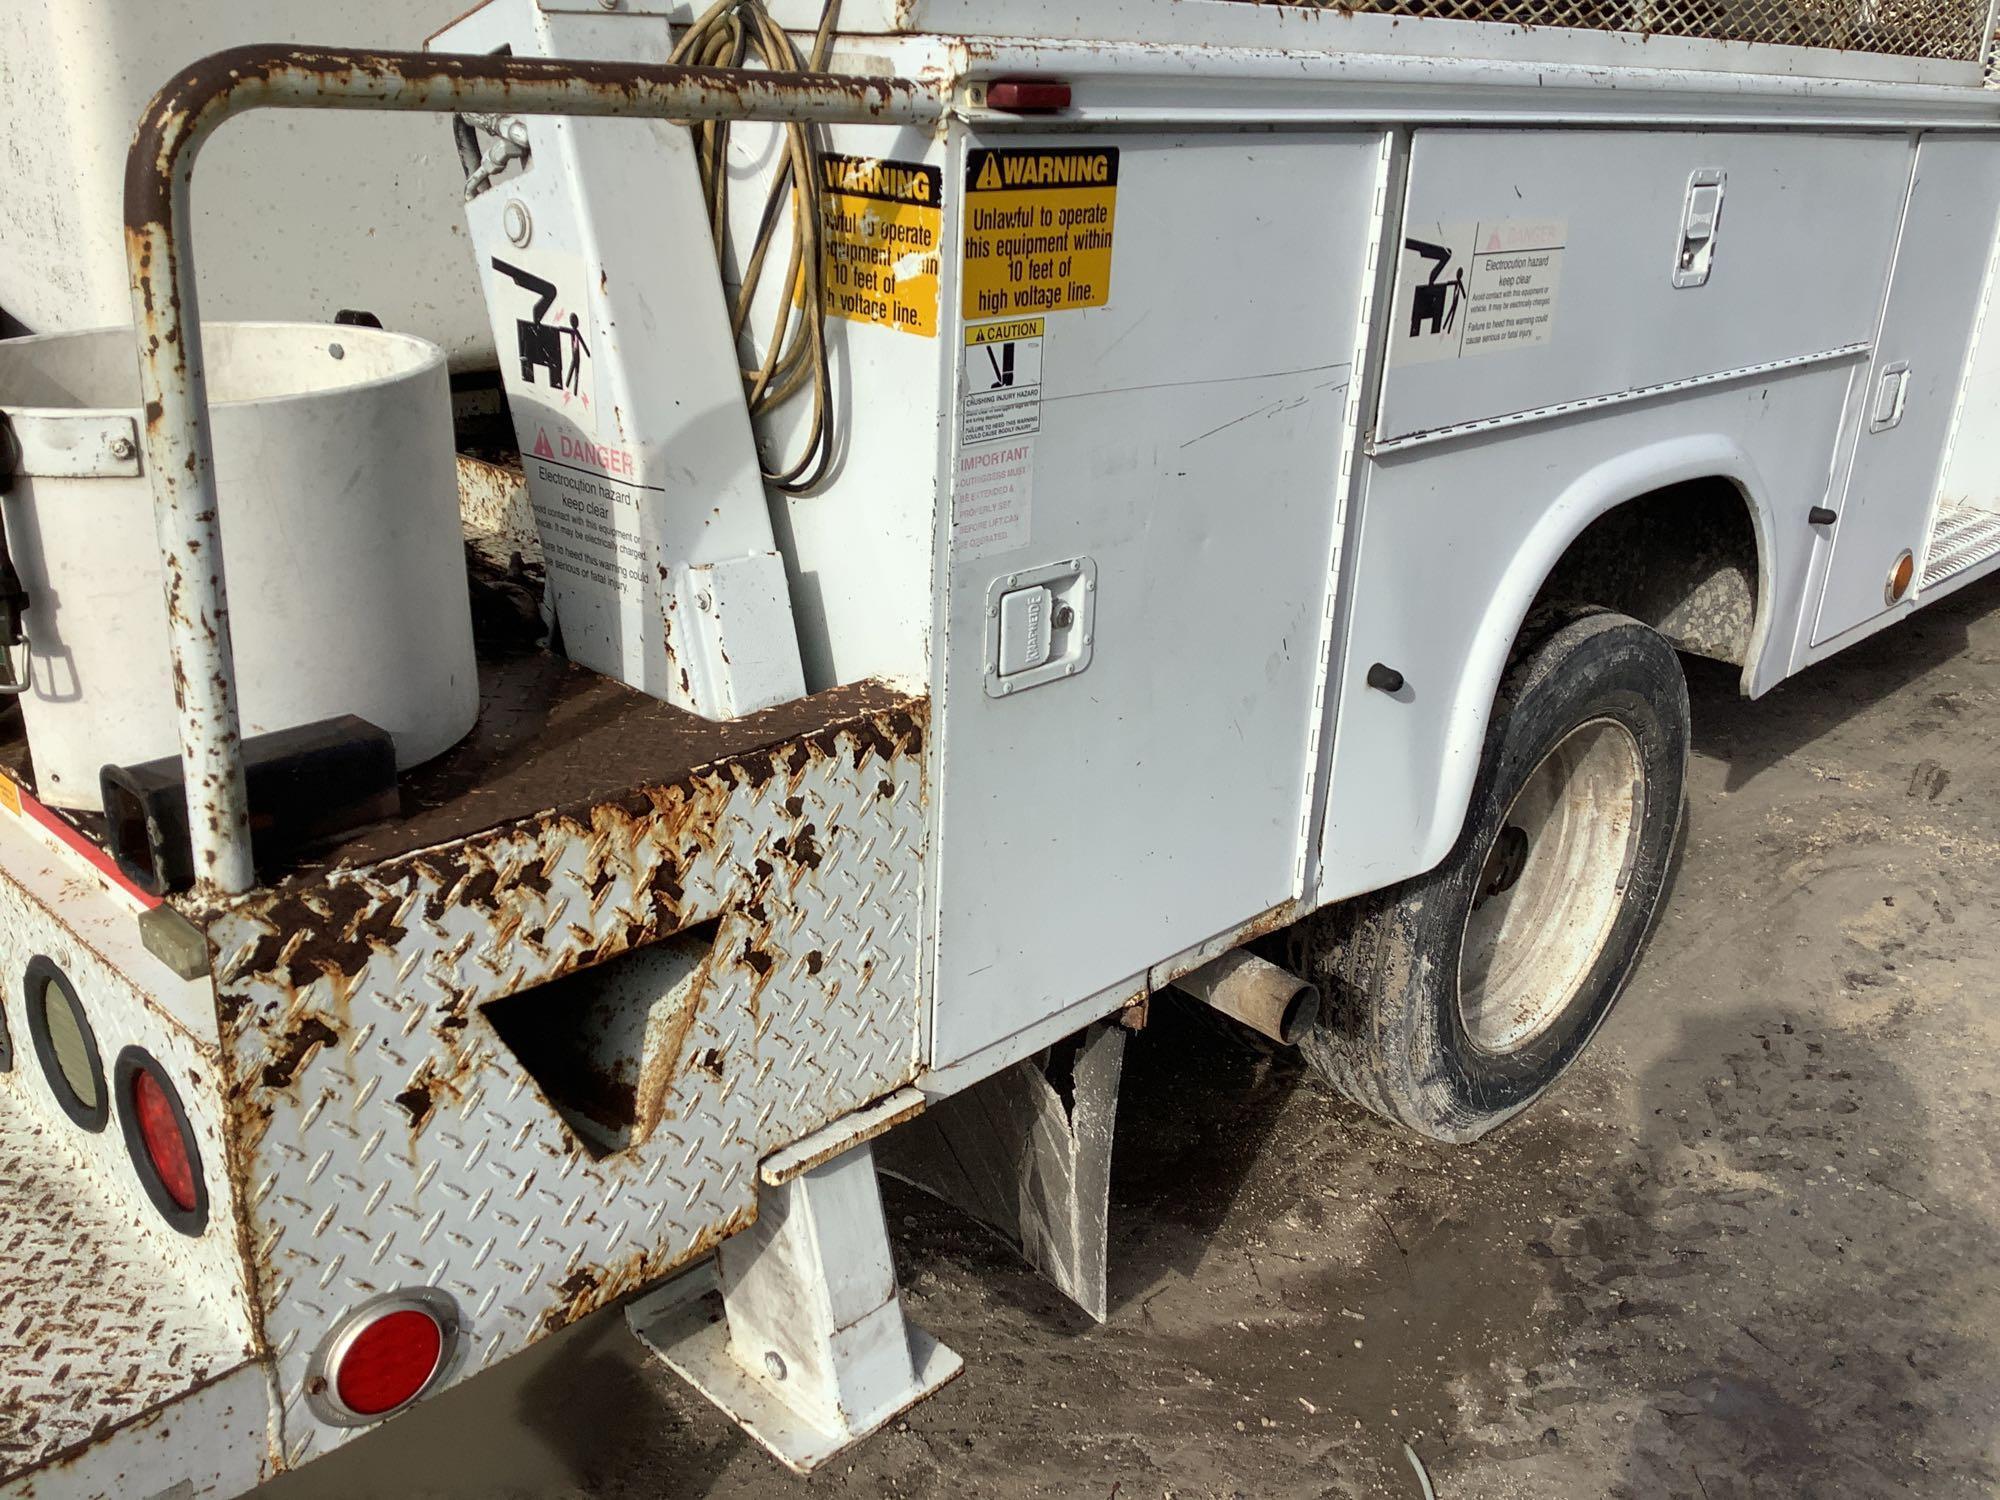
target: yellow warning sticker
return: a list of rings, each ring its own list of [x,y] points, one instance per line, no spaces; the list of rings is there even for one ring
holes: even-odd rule
[[[1040,317],[1010,321],[967,326],[965,333],[966,346],[975,348],[1008,343],[1020,340],[1041,338],[1045,331],[1045,321]]]
[[[1112,148],[979,148],[969,154],[967,166],[963,272],[963,313],[967,318],[1055,312],[1107,304],[1110,290],[1119,151]]]
[[[854,321],[872,323],[927,337],[937,336],[942,200],[942,171],[925,164],[831,154],[823,154],[823,281],[826,313]]]

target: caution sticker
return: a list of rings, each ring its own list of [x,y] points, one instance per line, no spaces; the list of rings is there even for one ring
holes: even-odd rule
[[[968,445],[1023,438],[1039,431],[1044,320],[1038,317],[967,326],[961,376],[961,443]]]
[[[822,276],[827,314],[929,337],[937,334],[940,274],[939,247],[942,231],[942,172],[925,164],[827,153],[821,157],[824,189]]]
[[[1042,313],[1105,305],[1110,293],[1119,150],[1111,148],[979,148],[970,152],[967,163],[963,271],[963,313],[968,319]]]
[[[1391,354],[1392,363],[1402,365],[1467,358],[1548,344],[1552,342],[1568,228],[1566,219],[1519,219],[1415,226],[1407,233],[1402,252]]]

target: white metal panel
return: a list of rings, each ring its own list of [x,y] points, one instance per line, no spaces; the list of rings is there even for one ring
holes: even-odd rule
[[[1295,894],[1319,688],[1321,627],[1331,574],[1342,423],[1381,158],[1378,135],[1093,137],[1121,152],[1109,304],[1047,313],[1026,518],[1011,547],[952,551],[943,698],[941,877],[933,1062],[943,1066],[1022,1029],[1062,1006],[1145,971],[1154,962]],[[1096,566],[1093,657],[1081,673],[997,697],[983,690],[988,599],[996,580],[1073,559]],[[1311,277],[1282,272],[1306,245],[1315,263]]]
[[[566,653],[587,666],[710,718],[727,718],[804,694],[798,645],[765,497],[689,132],[673,122],[543,117],[514,123],[528,143],[526,161],[508,166],[465,205]],[[665,27],[594,16],[544,15],[528,0],[495,0],[440,35],[441,48],[664,63],[671,43]]]
[[[1760,588],[1773,624],[1765,638],[1781,669],[1804,598],[1811,544],[1805,513],[1824,493],[1854,361],[1831,361],[1736,383],[1441,443],[1374,461],[1367,478],[1343,659],[1319,900],[1337,900],[1420,874],[1446,856],[1460,831],[1502,667],[1523,617],[1551,567],[1590,520],[1623,501],[1672,482],[1722,475],[1738,485],[1751,503],[1764,559]],[[1394,697],[1365,686],[1365,673],[1375,661],[1404,673],[1406,689]]]
[[[1921,564],[1947,438],[1958,404],[2000,204],[2000,150],[1991,140],[1931,137],[1921,143],[1898,252],[1843,497],[1831,502],[1839,516],[1812,638],[1816,645],[1892,607],[1884,585],[1900,553],[1910,551]],[[1989,424],[1991,413],[1967,413],[1966,424],[1976,430]],[[1997,475],[1988,472],[1983,485],[1988,498]]]
[[[1958,397],[1958,408],[1940,482],[1940,495],[1942,502],[2000,510],[2000,425],[1991,420],[1991,414],[2000,408],[2000,316],[1996,316],[1995,298],[2000,298],[2000,234],[1996,236],[1988,262],[1980,309],[1974,328],[1973,342]]]
[[[1387,438],[1756,365],[1871,339],[1907,182],[1910,147],[1906,139],[1708,132],[1509,132],[1433,130],[1418,133],[1413,148],[1397,313],[1376,435]],[[1466,255],[1467,242],[1505,243],[1510,226],[1536,226],[1557,238],[1544,325],[1519,342],[1478,344],[1480,312],[1501,289],[1501,261]],[[1713,168],[1728,175],[1710,279],[1700,287],[1676,287],[1674,275],[1692,175]],[[1428,280],[1435,262],[1406,247],[1417,239],[1455,251],[1439,282],[1469,270],[1470,292],[1445,299],[1456,319],[1442,336],[1410,337],[1412,287]]]
[[[827,482],[807,497],[772,497],[773,520],[790,575],[792,602],[810,691],[873,677],[919,685],[929,680],[934,522],[938,497],[938,393],[950,327],[939,308],[931,335],[836,315],[826,321],[839,449]],[[770,128],[744,125],[732,132],[732,231],[737,248],[752,244],[776,153]],[[943,170],[944,143],[924,130],[890,126],[837,126],[822,132],[825,147],[846,156]],[[879,38],[868,55],[833,58],[836,69],[917,77],[931,50],[921,42]],[[771,455],[795,453],[812,402],[804,392],[759,423],[759,438]],[[749,322],[753,330],[773,327],[778,276],[766,274]],[[945,201],[956,199],[956,186],[939,178]],[[781,261],[790,245],[781,234],[772,257]]]
[[[142,107],[173,70],[225,46],[276,41],[411,49],[466,7],[460,0],[236,0],[10,0],[0,7],[0,137],[5,139],[7,202],[0,216],[0,307],[39,332],[127,323],[131,317],[121,211],[125,153]],[[203,314],[220,318],[329,318],[343,307],[373,310],[389,328],[421,333],[445,346],[456,362],[491,345],[460,222],[461,170],[447,124],[433,116],[280,110],[224,131],[204,150],[195,199]]]

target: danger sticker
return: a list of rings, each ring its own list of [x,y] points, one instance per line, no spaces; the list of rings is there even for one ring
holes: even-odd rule
[[[1032,318],[967,326],[961,374],[961,441],[964,446],[1014,440],[1039,432],[1044,319]]]
[[[1558,219],[1512,219],[1411,228],[1406,235],[1401,261],[1391,355],[1393,365],[1460,359],[1544,345],[1553,340],[1568,222]]]
[[[1096,148],[983,148],[970,151],[967,164],[963,268],[963,315],[969,318],[1042,313],[1105,305],[1110,291],[1119,150]]]
[[[939,244],[942,232],[942,172],[924,164],[828,153],[822,157],[824,200],[823,288],[827,314],[859,322],[871,323],[926,337],[936,337],[940,294]]]

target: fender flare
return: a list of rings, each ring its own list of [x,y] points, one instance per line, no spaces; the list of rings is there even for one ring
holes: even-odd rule
[[[1736,487],[1749,513],[1756,545],[1758,582],[1756,613],[1743,678],[1746,692],[1765,649],[1774,620],[1771,521],[1764,498],[1769,492],[1753,460],[1732,437],[1711,431],[1676,437],[1627,451],[1577,474],[1546,506],[1508,563],[1466,647],[1466,661],[1450,716],[1439,801],[1455,815],[1437,820],[1421,868],[1430,869],[1447,856],[1462,830],[1491,715],[1508,658],[1534,600],[1565,553],[1588,526],[1617,507],[1673,484],[1722,478]]]

